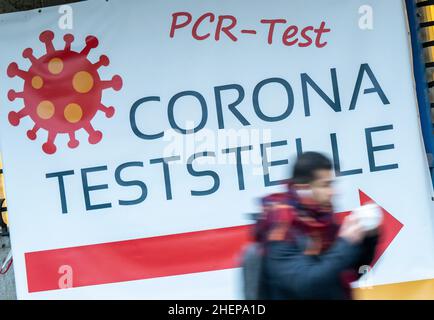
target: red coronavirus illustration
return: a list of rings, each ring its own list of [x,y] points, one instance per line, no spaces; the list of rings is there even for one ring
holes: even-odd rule
[[[64,35],[65,47],[61,50],[55,50],[53,43],[54,33],[50,31],[45,31],[40,34],[39,40],[45,44],[47,54],[35,59],[32,48],[28,48],[23,51],[23,57],[30,60],[31,66],[28,71],[20,70],[17,64],[13,62],[8,66],[7,73],[9,77],[20,76],[24,81],[24,88],[22,92],[8,91],[8,98],[11,102],[20,97],[24,100],[24,108],[17,112],[11,111],[8,116],[9,122],[14,126],[18,126],[22,118],[29,116],[34,122],[34,127],[27,132],[28,139],[36,140],[38,130],[42,128],[48,132],[47,142],[43,144],[42,149],[46,154],[52,154],[56,152],[55,138],[59,134],[69,134],[68,147],[75,148],[80,144],[75,135],[77,130],[84,129],[89,135],[88,141],[92,144],[100,142],[102,138],[102,132],[94,129],[91,122],[98,110],[103,111],[107,118],[113,117],[115,110],[113,106],[107,107],[101,103],[103,89],[112,88],[117,91],[122,88],[122,80],[120,76],[116,75],[109,81],[101,80],[98,70],[101,66],[109,66],[109,58],[103,54],[96,63],[91,63],[87,57],[90,51],[98,46],[98,39],[93,36],[86,37],[85,47],[79,52],[71,51],[71,45],[74,40],[72,33]]]

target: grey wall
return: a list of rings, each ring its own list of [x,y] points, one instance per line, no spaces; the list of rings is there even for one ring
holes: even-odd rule
[[[16,300],[16,293],[14,279],[14,274],[12,266],[5,275],[0,274],[0,300]],[[9,252],[10,248],[10,244],[9,237],[1,236],[0,234],[0,268],[1,264],[6,257]]]

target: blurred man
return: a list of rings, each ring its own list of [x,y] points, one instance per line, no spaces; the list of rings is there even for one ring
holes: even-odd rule
[[[315,152],[307,152],[299,156],[293,168],[293,177],[288,183],[286,192],[268,196],[263,199],[263,213],[256,226],[256,237],[259,242],[264,244],[262,298],[269,299],[351,299],[350,282],[357,280],[359,267],[363,265],[369,265],[373,258],[378,237],[377,230],[366,232],[359,220],[353,215],[347,216],[340,227],[336,224],[332,209],[333,185],[333,170],[331,161],[327,157]]]

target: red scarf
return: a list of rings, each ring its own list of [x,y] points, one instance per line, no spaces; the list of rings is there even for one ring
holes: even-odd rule
[[[287,192],[272,194],[262,199],[263,213],[257,223],[255,232],[256,240],[261,242],[272,241],[294,241],[297,235],[306,235],[310,242],[304,254],[315,255],[320,254],[329,248],[336,238],[338,229],[338,225],[335,222],[331,204],[327,206],[317,204],[315,200],[308,196],[300,196],[297,191],[293,183],[289,180]]]

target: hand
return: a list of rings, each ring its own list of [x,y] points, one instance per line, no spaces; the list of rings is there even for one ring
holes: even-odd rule
[[[364,238],[366,236],[366,232],[363,228],[359,220],[360,219],[355,216],[350,214],[350,215],[345,218],[340,228],[338,236],[346,240],[352,244],[357,244],[361,242]]]
[[[366,237],[371,237],[378,236],[380,232],[379,229],[379,227],[376,228],[366,232]]]

